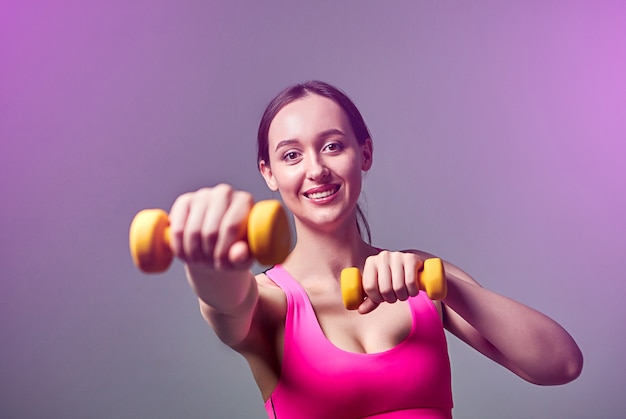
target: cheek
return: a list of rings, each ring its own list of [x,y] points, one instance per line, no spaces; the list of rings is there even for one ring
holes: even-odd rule
[[[353,193],[358,196],[361,192],[362,186],[362,174],[359,170],[359,172],[354,174],[354,178],[352,182],[352,185]]]
[[[351,195],[353,195],[358,199],[362,191],[363,183],[363,177],[365,172],[361,171],[363,170],[357,169],[359,170],[354,170],[351,175]]]
[[[301,177],[297,170],[281,170],[277,173],[274,174],[274,178],[279,190],[287,192],[292,192],[298,189],[301,182],[300,181]]]
[[[356,157],[349,163],[351,163],[346,169],[346,176],[349,177],[352,182],[356,185],[360,185],[362,181],[363,173],[364,173],[361,167],[360,160]]]

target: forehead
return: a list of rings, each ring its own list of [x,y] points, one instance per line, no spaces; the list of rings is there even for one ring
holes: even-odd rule
[[[287,139],[304,139],[308,137],[312,137],[319,133],[324,132],[330,129],[338,129],[347,134],[352,134],[351,124],[344,110],[335,102],[331,99],[314,94],[310,94],[291,103],[285,106],[277,113],[269,127],[268,138],[270,143]]]

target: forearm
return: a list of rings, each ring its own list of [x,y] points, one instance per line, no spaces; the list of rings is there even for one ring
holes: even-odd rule
[[[446,325],[450,331],[489,357],[495,360],[527,380],[539,384],[559,384],[571,381],[579,375],[582,364],[582,356],[578,347],[570,335],[557,323],[543,314],[524,305],[483,288],[476,284],[451,275],[448,280],[448,296],[444,301],[447,316]]]
[[[217,270],[211,267],[200,265],[185,264],[185,270],[188,281],[192,289],[197,295],[202,302],[218,311],[228,313],[237,309],[248,293],[251,285],[255,280],[251,272],[247,270]]]
[[[258,298],[258,289],[256,281],[250,271],[239,271],[219,272],[212,271],[210,275],[202,269],[196,269],[186,266],[187,276],[192,288],[198,296],[201,312],[203,317],[222,341],[228,345],[232,346],[240,342],[246,337],[249,331]]]

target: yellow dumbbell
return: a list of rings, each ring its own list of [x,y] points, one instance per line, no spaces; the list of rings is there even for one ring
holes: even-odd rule
[[[246,238],[252,255],[260,264],[269,266],[283,262],[289,253],[291,245],[291,235],[287,215],[279,201],[273,200],[257,202],[252,208],[249,214],[246,227],[247,233]],[[130,226],[129,241],[131,256],[136,266],[144,272],[149,273],[163,272],[167,270],[173,259],[173,253],[170,247],[170,232],[168,215],[165,211],[158,209],[148,209],[139,212],[134,218]]]
[[[426,292],[430,299],[435,300],[442,300],[446,297],[447,291],[447,284],[444,271],[443,262],[438,258],[430,258],[425,260],[423,264],[417,272],[420,289]],[[343,269],[341,275],[341,284],[342,296],[345,307],[350,310],[356,310],[365,298],[365,293],[362,286],[361,273],[357,267]]]

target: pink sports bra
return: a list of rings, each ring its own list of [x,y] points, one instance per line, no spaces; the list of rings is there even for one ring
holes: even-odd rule
[[[321,328],[306,292],[281,266],[277,265],[266,272],[267,276],[285,292],[287,299],[287,309],[284,342],[284,354],[281,373],[277,386],[265,404],[269,419],[351,419],[362,418],[395,419],[450,419],[452,406],[451,375],[446,339],[438,313],[433,304],[423,292],[409,299],[412,316],[412,328],[407,338],[395,347],[387,351],[369,354],[353,353],[338,348],[327,339]]]

